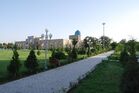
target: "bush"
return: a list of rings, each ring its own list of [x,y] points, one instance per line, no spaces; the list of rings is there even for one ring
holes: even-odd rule
[[[35,54],[34,50],[31,50],[28,57],[27,58],[25,62],[25,66],[28,70],[30,74],[36,73],[38,69],[39,64],[38,63],[37,58]]]
[[[7,68],[8,72],[9,72],[11,77],[16,78],[19,74],[19,70],[21,66],[20,60],[19,59],[19,55],[16,49],[14,49],[13,52],[13,56],[11,61],[10,62],[10,63]]]
[[[84,55],[86,52],[87,51],[83,48],[82,48],[78,50],[78,54]]]
[[[37,53],[38,57],[41,53],[40,50],[38,50]]]
[[[138,50],[139,52],[139,42],[135,44],[137,45],[135,47],[137,52]]]
[[[71,53],[71,58],[76,59],[77,59],[78,53],[77,55],[77,51],[74,47]]]
[[[115,49],[116,52],[120,52],[123,51],[124,47],[124,44],[118,44]]]
[[[58,59],[50,57],[49,60],[50,66],[52,67],[56,67],[60,66],[60,63]]]
[[[121,85],[120,86],[122,93],[139,93],[139,87],[138,89],[139,85],[139,64],[135,62],[130,62],[127,67],[126,67],[122,77]]]
[[[120,61],[123,65],[127,65],[126,64],[129,60],[129,55],[126,49],[124,49],[120,54]]]
[[[65,53],[64,53],[60,51],[55,51],[55,49],[52,53],[52,58],[55,58],[61,60],[62,59],[66,59],[66,57]]]

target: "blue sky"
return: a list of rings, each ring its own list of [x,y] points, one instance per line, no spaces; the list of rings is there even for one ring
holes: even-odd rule
[[[139,40],[138,36],[139,34],[139,0],[0,0],[0,42],[12,42],[24,40],[26,39],[26,37],[31,35],[38,36],[45,33],[45,29],[46,27],[49,31],[49,32],[53,34],[53,38],[61,38],[68,39],[68,36],[72,34],[77,30],[80,30],[83,38],[86,36],[100,37],[102,34],[102,22],[106,22],[105,29],[105,35],[109,36],[111,38],[115,41],[119,41],[123,38],[129,39],[132,37],[138,40]]]

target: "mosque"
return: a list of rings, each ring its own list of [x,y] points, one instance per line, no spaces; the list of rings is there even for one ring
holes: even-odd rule
[[[73,39],[77,39],[78,41],[77,47],[78,46],[79,47],[82,41],[81,38],[81,32],[78,30],[76,30],[74,35],[69,35],[69,39],[51,39],[52,36],[49,37],[51,38],[46,41],[44,37],[45,36],[38,37],[30,36],[29,35],[25,41],[18,41],[14,43],[18,46],[17,47],[25,49],[29,49],[32,45],[34,47],[35,45],[35,47],[39,46],[40,49],[45,49],[46,45],[48,49],[55,48],[55,49],[60,48],[71,47],[72,45],[72,41]]]

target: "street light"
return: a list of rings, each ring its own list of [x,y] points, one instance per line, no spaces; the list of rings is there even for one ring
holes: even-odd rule
[[[50,48],[52,49],[52,41],[51,43],[52,34],[50,32],[49,36],[50,40],[50,45],[51,47]]]
[[[52,37],[52,36],[51,32],[49,35],[50,41]]]
[[[45,69],[47,69],[47,63],[48,55],[47,57],[48,49],[48,31],[49,30],[45,29],[46,34],[45,37],[45,61],[46,59],[45,64]]]
[[[104,45],[105,47],[104,42],[105,30],[105,24],[107,23],[104,22],[102,23],[103,27],[103,38],[102,38],[103,40],[102,44],[103,42],[103,48],[104,50]]]

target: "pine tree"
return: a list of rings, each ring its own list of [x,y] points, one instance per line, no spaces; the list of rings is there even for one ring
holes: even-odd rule
[[[34,50],[31,50],[30,53],[25,62],[25,66],[28,70],[30,74],[36,73],[38,69],[39,64],[38,64],[36,55],[35,54]]]
[[[10,74],[10,76],[14,77],[15,79],[19,74],[19,70],[21,66],[19,58],[19,55],[16,49],[17,48],[13,49],[13,55],[12,60],[11,60],[9,65],[8,65],[7,69]]]

